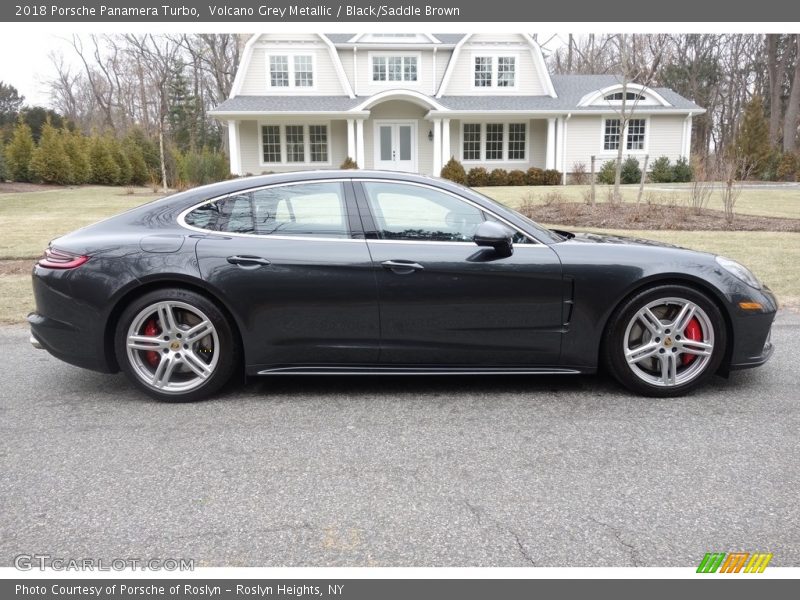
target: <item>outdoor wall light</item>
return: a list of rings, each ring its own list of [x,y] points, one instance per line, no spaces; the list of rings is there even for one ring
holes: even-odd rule
[[[433,137],[434,138],[432,130],[429,130],[428,136],[427,136],[429,141],[433,141]]]

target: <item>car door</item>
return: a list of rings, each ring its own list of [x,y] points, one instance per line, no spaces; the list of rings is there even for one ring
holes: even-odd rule
[[[202,277],[219,293],[236,317],[241,329],[249,366],[359,364],[374,363],[378,358],[379,326],[376,283],[369,254],[353,200],[351,182],[327,180],[278,185],[240,192],[198,207],[184,217],[187,225],[203,232],[214,231],[199,239],[196,250]]]
[[[378,285],[381,321],[381,363],[396,365],[472,365],[539,366],[556,365],[559,359],[562,331],[562,278],[560,261],[550,247],[518,232],[512,256],[500,256],[494,249],[478,247],[472,240],[475,228],[485,219],[497,219],[476,205],[458,196],[431,186],[393,181],[373,180],[355,184]]]

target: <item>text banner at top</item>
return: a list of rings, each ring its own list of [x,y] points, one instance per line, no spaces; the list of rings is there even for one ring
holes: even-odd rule
[[[400,1],[384,4],[360,0],[308,3],[277,0],[178,0],[51,0],[47,2],[16,2],[0,3],[0,22],[126,22],[135,23],[160,22],[215,23],[252,22],[264,23],[341,22],[537,22],[738,22],[786,22],[800,21],[800,3],[784,0],[759,0],[757,7],[743,0],[670,0],[666,2],[643,3],[639,0],[573,0],[569,2],[556,2],[540,0],[454,0]]]

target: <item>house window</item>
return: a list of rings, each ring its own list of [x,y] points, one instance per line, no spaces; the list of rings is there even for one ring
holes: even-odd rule
[[[269,79],[270,87],[277,88],[310,88],[314,86],[313,63],[313,59],[312,55],[269,55]]]
[[[281,144],[280,127],[276,125],[268,125],[262,127],[262,137],[263,157],[264,163],[281,163]]]
[[[313,70],[312,57],[308,55],[298,55],[294,57],[294,75],[295,87],[313,87]]]
[[[376,82],[395,81],[402,81],[413,82],[417,81],[418,63],[418,56],[372,56],[372,80]]]
[[[516,71],[515,64],[515,57],[498,57],[498,68],[497,87],[515,87],[515,75]]]
[[[468,123],[464,125],[463,142],[463,160],[480,160],[481,154],[481,125],[476,123]]]
[[[628,122],[626,146],[628,150],[643,150],[645,143],[645,119],[632,119]]]
[[[475,57],[475,76],[474,83],[475,87],[491,87],[492,85],[493,62],[491,57]]]
[[[616,92],[605,95],[604,99],[608,101],[621,101],[623,98],[623,94],[620,90],[620,92]],[[645,100],[645,96],[632,92],[627,92],[625,97],[627,101],[640,101]]]
[[[288,56],[270,56],[270,85],[273,87],[289,87],[289,75]]]
[[[475,123],[464,123],[463,128],[463,139],[462,160],[467,161],[499,161],[503,160],[512,161],[526,161],[527,133],[527,123],[489,123],[485,124]]]
[[[300,125],[288,124],[286,125],[265,125],[261,126],[262,144],[262,156],[264,164],[327,163],[329,159],[328,138],[328,125]]]
[[[285,127],[286,137],[286,152],[287,162],[305,162],[304,127],[301,125],[288,125]]]
[[[620,140],[620,119],[605,119],[604,140],[603,146],[604,150],[616,150],[619,148]]]
[[[310,150],[311,162],[328,162],[328,143],[327,126],[323,125],[311,125],[309,128]]]
[[[526,156],[526,127],[524,123],[510,123],[509,128],[508,155],[508,160],[525,160]]]
[[[504,128],[503,124],[486,124],[486,136],[485,159],[488,160],[503,160],[503,136]]]

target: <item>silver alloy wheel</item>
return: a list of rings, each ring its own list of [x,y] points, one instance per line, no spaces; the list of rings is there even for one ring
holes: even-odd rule
[[[140,311],[132,321],[126,336],[127,355],[133,371],[142,382],[160,392],[177,394],[191,391],[203,385],[215,371],[220,353],[219,341],[216,329],[207,315],[195,307],[183,302],[170,300],[152,304]]]
[[[696,303],[676,296],[654,300],[638,310],[628,323],[623,340],[624,357],[631,371],[639,378],[648,384],[664,387],[673,387],[688,383],[703,373],[711,360],[714,348],[714,328],[706,312]],[[686,329],[694,318],[699,323],[701,336],[698,340],[686,338]],[[684,361],[683,356],[693,357]]]

